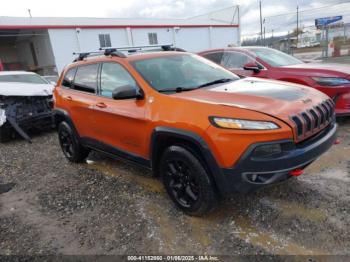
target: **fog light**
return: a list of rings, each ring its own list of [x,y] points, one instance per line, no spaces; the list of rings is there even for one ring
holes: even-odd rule
[[[269,156],[274,154],[278,154],[282,152],[282,149],[280,144],[269,144],[271,145],[266,145],[258,146],[254,151],[253,156],[256,157],[264,157]]]

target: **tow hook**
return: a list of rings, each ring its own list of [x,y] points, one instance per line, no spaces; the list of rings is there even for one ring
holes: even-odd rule
[[[291,171],[290,174],[291,175],[296,177],[302,175],[304,172],[304,170],[300,169],[295,169]]]
[[[334,143],[334,145],[336,145],[340,144],[340,140],[341,139],[337,138]]]

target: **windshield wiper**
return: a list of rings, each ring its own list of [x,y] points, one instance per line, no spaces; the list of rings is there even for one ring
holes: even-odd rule
[[[223,79],[219,79],[206,83],[199,86],[197,87],[199,88],[213,85],[221,83],[225,83],[230,82],[235,80],[235,78],[221,78]]]
[[[219,79],[203,84],[196,87],[189,88],[179,87],[171,89],[169,89],[157,90],[161,93],[170,92],[175,92],[177,93],[185,91],[189,91],[197,89],[208,86],[221,83],[225,83],[230,82],[236,80],[235,78],[221,78],[223,79]]]
[[[157,91],[161,93],[170,92],[175,92],[177,93],[185,91],[190,91],[198,88],[199,87],[191,88],[177,87],[178,88],[169,89],[165,89],[159,90]]]

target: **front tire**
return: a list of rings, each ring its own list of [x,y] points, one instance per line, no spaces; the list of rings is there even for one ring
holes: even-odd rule
[[[218,204],[218,198],[213,181],[212,180],[206,169],[198,158],[188,150],[180,146],[170,146],[164,153],[160,165],[160,173],[162,177],[165,188],[171,199],[177,207],[189,215],[196,216],[201,216],[215,209]]]
[[[85,148],[81,145],[77,136],[68,123],[64,122],[61,122],[58,127],[58,136],[60,145],[63,152],[66,158],[71,162],[77,163],[84,162],[87,157],[89,154],[89,150]]]

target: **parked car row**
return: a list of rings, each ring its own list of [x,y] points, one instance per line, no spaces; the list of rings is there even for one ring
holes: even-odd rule
[[[271,49],[258,47],[218,49],[205,51],[195,55],[171,46],[160,46],[156,51],[152,45],[150,50],[144,47],[128,49],[108,48],[99,54],[81,53],[75,61],[64,69],[52,94],[53,87],[48,81],[33,73],[15,72],[0,72],[0,140],[7,140],[13,130],[29,141],[26,130],[33,127],[54,124],[58,127],[58,139],[65,157],[72,162],[84,162],[91,150],[95,150],[120,157],[152,170],[155,176],[161,177],[169,196],[178,208],[190,215],[203,215],[215,208],[221,197],[237,191],[246,193],[302,175],[304,169],[330,148],[336,141],[336,115],[350,114],[350,68],[318,64],[306,64],[295,58]]]
[[[345,115],[350,115],[350,66],[335,64],[313,63],[305,63],[294,57],[279,51],[270,48],[258,47],[236,47],[238,48],[214,49],[201,52],[199,54],[225,67],[232,72],[241,76],[252,77],[266,78],[290,82],[309,86],[318,90],[326,94],[333,99],[336,105],[336,113],[338,116]]]

